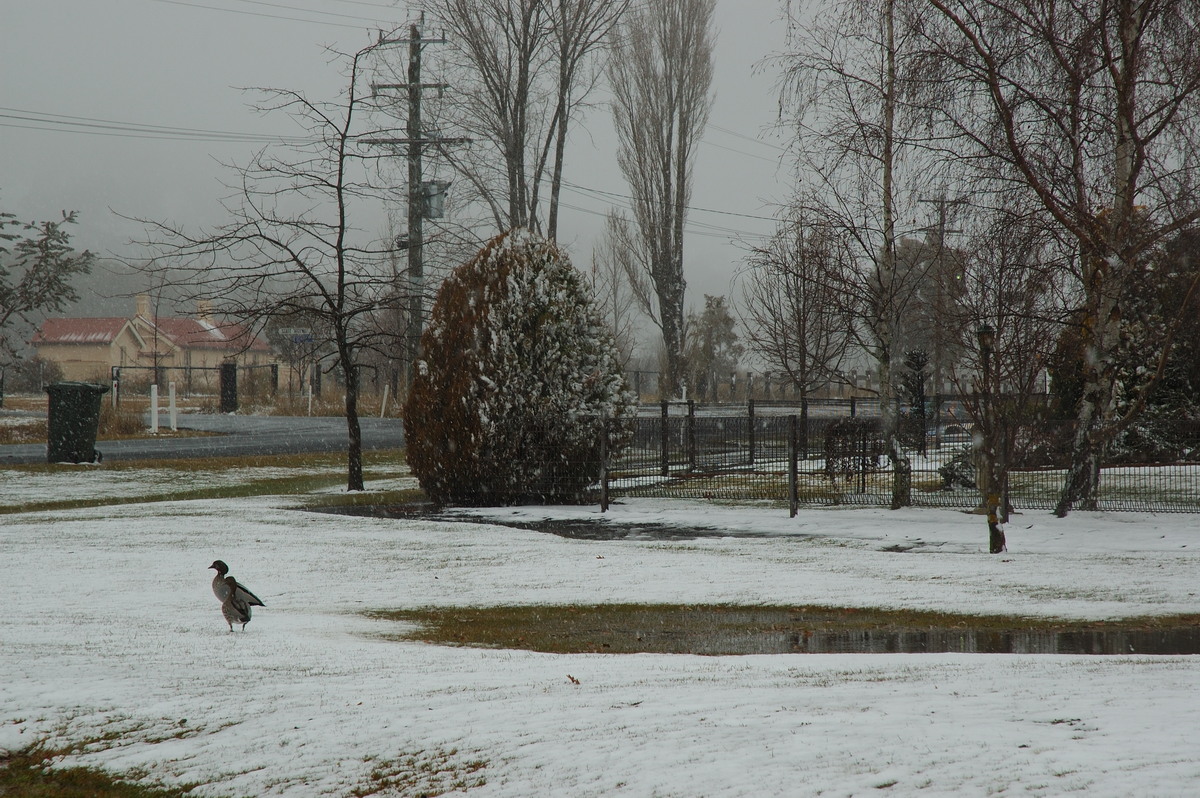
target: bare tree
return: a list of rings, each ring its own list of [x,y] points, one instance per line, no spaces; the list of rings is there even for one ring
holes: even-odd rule
[[[548,181],[550,195],[545,227],[552,239],[557,229],[559,197],[569,125],[594,84],[586,66],[606,42],[610,31],[627,6],[630,0],[425,0],[424,6],[446,30],[450,73],[454,80],[453,94],[442,104],[445,120],[468,133],[481,145],[447,156],[455,169],[469,181],[488,208],[498,231],[519,227],[543,229],[542,184]]]
[[[369,88],[361,84],[377,46],[373,45],[345,56],[346,80],[344,94],[334,102],[313,101],[297,90],[263,89],[267,99],[259,110],[287,113],[305,129],[297,144],[261,150],[246,166],[233,167],[238,177],[234,196],[224,204],[230,221],[207,231],[191,232],[176,223],[142,220],[149,227],[147,245],[155,254],[146,267],[169,275],[169,282],[193,299],[207,299],[232,317],[259,324],[277,317],[309,317],[330,336],[334,363],[344,382],[347,435],[348,490],[363,489],[363,467],[358,405],[361,353],[374,348],[391,348],[397,342],[381,334],[375,319],[382,309],[397,310],[406,300],[398,295],[389,262],[394,242],[374,240],[354,223],[357,213],[368,206],[401,199],[372,181],[377,150],[356,139],[373,132],[370,115],[373,107]]]
[[[799,221],[783,222],[766,244],[752,250],[745,270],[740,277],[743,292],[742,317],[750,345],[775,371],[785,374],[803,399],[819,388],[842,379],[843,365],[847,357],[852,321],[844,313],[835,288],[841,283],[836,273],[846,266],[840,252],[840,240],[829,227],[806,225]]]
[[[898,267],[897,247],[905,232],[898,220],[914,218],[921,187],[938,179],[932,163],[921,155],[926,149],[902,96],[909,82],[912,33],[900,12],[909,0],[842,0],[792,20],[788,50],[778,58],[784,70],[781,103],[786,122],[795,126],[801,193],[794,203],[796,215],[833,228],[853,246],[856,267],[845,270],[839,292],[844,310],[858,319],[854,329],[858,343],[877,364],[882,429],[892,474],[892,508],[911,504],[911,463],[900,436],[895,382],[904,347],[898,332],[923,275]]]
[[[1063,284],[1063,259],[1069,255],[1041,215],[1004,208],[975,213],[963,234],[971,255],[964,263],[962,300],[949,310],[948,324],[962,336],[957,345],[964,354],[964,369],[955,376],[967,411],[974,422],[978,488],[988,521],[990,553],[1005,551],[1003,524],[1009,519],[1008,476],[1018,454],[1018,443],[1026,441],[1046,407],[1036,399],[1068,309]]]
[[[610,213],[607,219],[607,229],[594,250],[590,278],[596,310],[607,323],[618,351],[621,367],[627,369],[632,359],[637,337],[636,316],[641,302],[629,283],[628,275],[636,272],[629,262],[633,250],[622,242],[619,218]]]
[[[1039,0],[928,0],[936,16],[922,21],[930,61],[926,70],[948,102],[931,102],[931,116],[955,137],[965,155],[964,162],[988,180],[999,180],[1029,195],[1076,242],[1080,329],[1084,345],[1083,387],[1070,466],[1056,510],[1060,517],[1076,506],[1095,507],[1100,463],[1108,443],[1135,418],[1162,368],[1148,368],[1137,393],[1144,398],[1118,410],[1115,360],[1119,346],[1123,301],[1155,245],[1193,226],[1200,217],[1200,164],[1195,155],[1200,147],[1200,5],[1194,0],[1113,0],[1109,2],[1046,3]],[[1165,330],[1162,364],[1177,323]]]
[[[661,328],[666,361],[665,395],[676,395],[682,386],[682,357],[684,330],[683,228],[690,199],[693,153],[706,125],[712,102],[713,46],[712,20],[715,0],[664,0],[632,9],[618,27],[609,69],[612,86],[614,123],[619,137],[618,163],[630,186],[639,262],[644,265],[657,301],[656,321]]]
[[[591,56],[601,50],[610,40],[611,33],[630,5],[630,0],[548,0],[550,4],[551,36],[555,46],[558,71],[555,95],[556,99],[552,128],[554,136],[554,151],[550,177],[550,197],[547,219],[547,237],[554,241],[557,235],[559,200],[562,183],[569,122],[589,93],[598,71],[586,72]]]

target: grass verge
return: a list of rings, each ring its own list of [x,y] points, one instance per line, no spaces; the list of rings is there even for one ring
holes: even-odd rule
[[[330,506],[414,501],[422,495],[417,491],[397,491],[346,493],[312,496],[312,492],[333,489],[345,485],[345,453],[314,454],[304,454],[188,459],[116,461],[97,467],[107,471],[135,471],[151,469],[175,473],[180,484],[194,487],[165,487],[161,490],[122,496],[77,496],[56,499],[34,498],[0,506],[0,514],[74,509],[137,503],[243,497],[267,495],[288,495],[302,497],[315,506]],[[401,451],[371,451],[364,475],[367,482],[408,476]],[[78,469],[93,467],[49,463],[15,466],[4,470],[15,475],[36,474],[77,473]],[[205,474],[219,474],[230,469],[251,470],[256,468],[271,469],[273,476],[257,478],[250,474],[234,483],[203,485]],[[279,470],[291,470],[296,473],[279,476]]]
[[[103,771],[81,767],[51,767],[52,760],[68,752],[34,747],[0,756],[0,796],[20,796],[24,798],[184,798],[190,794],[192,788],[171,788],[156,786],[144,786],[117,778]]]

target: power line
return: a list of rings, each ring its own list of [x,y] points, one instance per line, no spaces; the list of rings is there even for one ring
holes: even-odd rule
[[[709,141],[707,139],[703,139],[699,142],[704,145],[720,149],[739,154],[745,157],[764,161],[775,164],[778,164],[778,158],[763,156],[750,153],[735,148]]]
[[[786,153],[787,149],[781,146],[769,143],[733,130],[719,126],[710,122],[705,126],[718,131],[759,145],[782,153]]]
[[[728,240],[738,238],[759,239],[768,237],[767,234],[757,233],[741,229],[719,227],[689,220],[685,225],[684,231],[687,235],[724,240]],[[576,205],[560,200],[560,205],[565,208],[598,217],[604,217],[608,216],[608,211],[601,211]]]
[[[111,137],[154,140],[266,144],[301,144],[313,142],[312,138],[140,123],[120,120],[59,114],[0,106],[0,121],[0,127]],[[687,232],[692,235],[716,238],[726,238],[742,236],[761,238],[763,234],[693,220],[688,221]],[[595,196],[609,200],[618,199],[627,210],[634,200],[630,195],[584,186],[564,180],[562,186],[584,196]],[[734,212],[688,205],[684,207],[689,211],[733,217],[775,222],[774,217]],[[603,217],[605,212],[562,203],[565,208]]]
[[[263,18],[306,23],[362,31],[365,25],[345,23],[247,10],[217,6],[186,0],[154,0],[152,1],[166,4]],[[350,20],[361,20],[373,26],[384,24],[390,26],[396,26],[394,22],[350,15],[341,15],[330,12],[322,12],[303,9],[297,9],[287,6],[274,6],[289,10],[310,13],[331,14],[338,17]],[[275,4],[261,3],[262,5],[273,6]]]
[[[776,217],[771,217],[719,210],[688,205],[684,206],[687,210],[743,218],[775,222],[777,221]],[[635,200],[629,195],[582,186],[563,180],[562,184],[566,187],[594,194],[598,194],[619,199],[631,203]]]
[[[91,117],[76,116],[4,107],[0,107],[0,119],[14,120],[10,123],[0,122],[0,126],[94,135],[134,138],[150,138],[164,140],[204,141],[240,143],[302,143],[310,140],[303,137],[159,125]]]
[[[235,0],[249,5],[277,8],[295,12],[346,19],[360,20],[373,23],[377,23],[378,19],[334,12],[316,10],[316,9],[299,8],[294,6],[275,3],[264,0]],[[375,6],[382,8],[384,6]]]

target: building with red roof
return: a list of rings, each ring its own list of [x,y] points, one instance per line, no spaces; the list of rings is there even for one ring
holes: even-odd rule
[[[150,382],[156,370],[190,374],[193,369],[217,369],[221,364],[232,362],[240,366],[264,366],[276,361],[269,345],[244,325],[214,320],[209,303],[199,303],[195,316],[190,318],[160,317],[152,312],[149,296],[137,296],[135,315],[128,318],[48,318],[40,325],[31,341],[39,358],[56,363],[61,368],[63,379],[107,383],[116,366],[132,380]]]

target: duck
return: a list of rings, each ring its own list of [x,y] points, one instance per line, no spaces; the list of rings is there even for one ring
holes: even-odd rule
[[[240,623],[244,632],[246,624],[251,620],[251,603],[243,596],[250,595],[248,591],[243,591],[233,576],[226,576],[224,580],[226,596],[222,603],[222,613],[229,625],[230,632],[233,632],[233,623]]]
[[[221,560],[215,560],[209,568],[217,572],[212,582],[212,589],[215,595],[222,604],[223,612],[227,613],[225,618],[229,621],[229,615],[226,606],[232,596],[232,607],[244,607],[245,621],[240,621],[244,624],[250,620],[250,606],[266,606],[255,594],[231,576],[227,576],[229,569],[226,563]],[[230,621],[232,631],[232,621]]]

